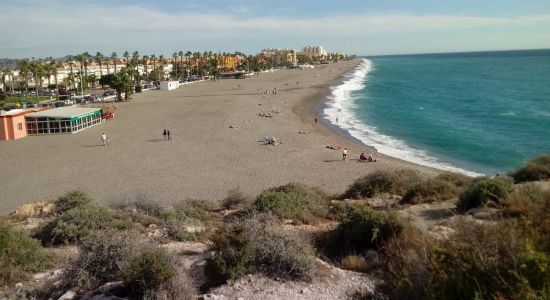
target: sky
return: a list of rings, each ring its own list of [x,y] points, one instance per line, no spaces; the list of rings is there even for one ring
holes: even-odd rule
[[[114,51],[120,56],[123,51],[170,56],[175,51],[200,51],[257,53],[262,48],[289,48],[298,50],[304,45],[322,45],[329,51],[343,51],[350,54],[371,55],[475,51],[550,48],[550,0],[315,0],[269,0],[197,0],[193,1],[181,0],[95,0],[0,0],[0,58],[60,57],[86,51],[93,55],[98,51],[109,56]]]

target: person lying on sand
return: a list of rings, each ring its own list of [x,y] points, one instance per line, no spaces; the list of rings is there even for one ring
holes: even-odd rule
[[[342,147],[338,145],[334,146],[332,146],[328,145],[330,146],[326,146],[326,148],[334,150],[342,150]]]
[[[367,161],[370,162],[376,162],[376,158],[375,160],[371,154],[369,154],[367,158]]]
[[[297,132],[299,133],[297,134],[305,134],[307,133],[303,130],[301,130]]]

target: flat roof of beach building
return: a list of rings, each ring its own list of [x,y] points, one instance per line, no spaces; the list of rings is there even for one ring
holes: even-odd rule
[[[93,113],[94,113],[102,109],[100,108],[95,108],[73,107],[59,107],[61,108],[56,108],[38,112],[32,113],[26,115],[27,117],[31,117],[38,118],[36,117],[58,118],[75,118]]]

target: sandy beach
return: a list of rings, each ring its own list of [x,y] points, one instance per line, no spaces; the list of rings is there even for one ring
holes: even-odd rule
[[[339,84],[342,75],[352,70],[360,61],[335,63],[305,70],[282,70],[271,73],[263,73],[250,79],[238,80],[234,79],[190,84],[173,91],[149,91],[133,95],[131,102],[119,103],[114,119],[75,134],[32,136],[19,140],[0,143],[0,162],[3,172],[0,188],[0,213],[6,213],[25,203],[52,199],[70,190],[83,189],[99,202],[110,203],[143,200],[169,204],[173,201],[190,198],[220,201],[228,191],[238,187],[247,195],[254,196],[267,188],[292,182],[298,182],[320,187],[331,193],[340,193],[356,179],[377,169],[418,168],[428,173],[437,171],[377,154],[378,162],[365,164],[357,161],[360,152],[375,153],[372,149],[334,133],[320,122],[315,125],[315,103],[325,98],[331,85]],[[326,149],[326,145],[339,145],[347,148],[349,161],[342,161],[342,152]],[[277,138],[282,144],[276,146],[263,144],[264,136]],[[110,139],[111,146],[101,146],[100,136],[104,131]],[[171,130],[173,141],[163,141],[162,132],[165,128]],[[259,112],[271,112],[273,108],[280,111],[269,118],[258,116]],[[278,91],[276,95],[264,95],[265,90],[273,91],[275,87]]]

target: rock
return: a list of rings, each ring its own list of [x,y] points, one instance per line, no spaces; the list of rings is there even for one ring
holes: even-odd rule
[[[166,249],[167,251],[175,253],[182,253],[187,255],[204,253],[208,250],[209,246],[206,244],[198,242],[172,242],[165,244],[161,245],[161,247]]]
[[[25,219],[33,217],[43,217],[51,215],[55,206],[53,203],[43,202],[32,203],[23,205],[18,208],[10,214],[11,216],[19,219]]]
[[[282,224],[288,225],[292,225],[294,223],[292,219],[286,219],[282,221],[284,223]]]
[[[185,232],[192,233],[198,233],[202,232],[206,230],[205,228],[201,226],[191,225],[186,225],[182,228]]]
[[[122,286],[123,285],[123,281],[117,281],[115,282],[110,282],[106,283],[98,288],[96,291],[98,293],[102,293],[104,294],[116,288],[118,288]]]
[[[153,230],[157,228],[158,226],[155,224],[149,224],[147,227],[148,229]]]
[[[456,230],[447,226],[439,225],[434,225],[429,229],[428,233],[434,238],[440,240],[445,240],[449,238],[455,231]]]
[[[15,288],[18,290],[22,289],[23,287],[23,283],[19,282],[15,284]]]
[[[300,291],[301,294],[304,294],[309,293],[309,289],[305,288],[302,288]]]
[[[68,291],[59,298],[57,299],[60,300],[71,300],[75,298],[76,297],[76,293],[74,291],[70,290]]]

